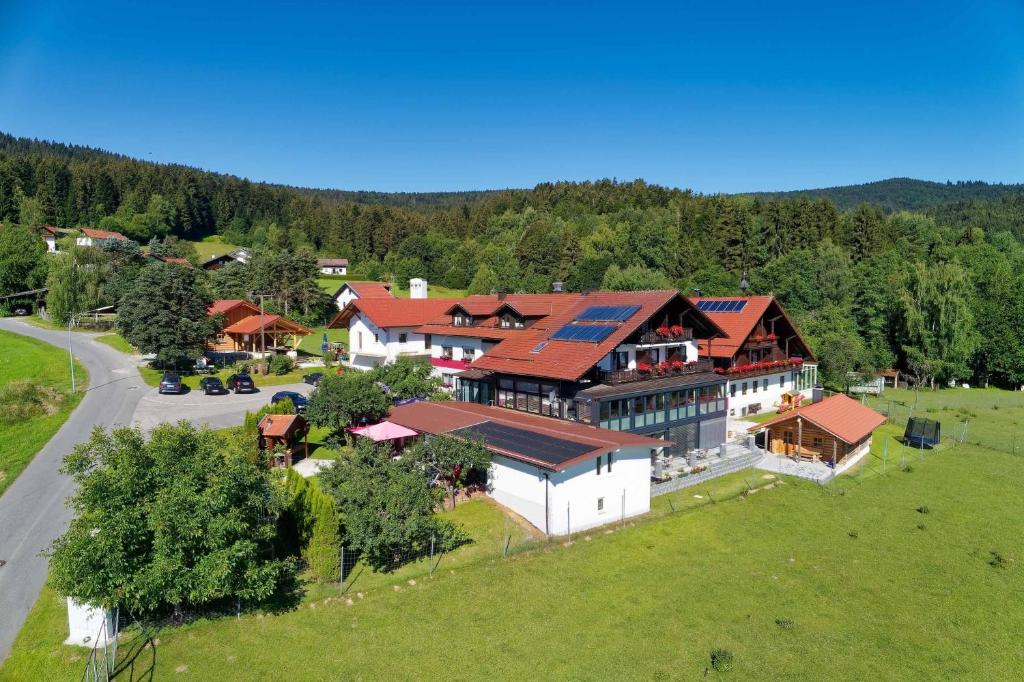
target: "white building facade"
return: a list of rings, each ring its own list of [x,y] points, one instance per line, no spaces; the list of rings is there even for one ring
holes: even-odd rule
[[[370,369],[379,365],[392,363],[401,357],[430,357],[429,335],[418,334],[415,330],[417,326],[379,328],[363,313],[358,313],[349,324],[349,359],[346,364],[354,368]]]

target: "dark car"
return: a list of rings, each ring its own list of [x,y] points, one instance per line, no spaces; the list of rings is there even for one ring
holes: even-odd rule
[[[276,393],[272,396],[271,403],[276,404],[281,401],[287,399],[291,400],[296,410],[296,412],[300,414],[305,412],[308,401],[306,397],[299,393],[292,391],[281,391]]]
[[[321,380],[324,375],[323,372],[314,372],[302,376],[304,382],[315,387],[318,386]]]
[[[178,394],[182,393],[182,386],[180,378],[176,372],[165,372],[162,377],[159,384],[158,391],[159,394],[171,393]]]
[[[219,377],[205,377],[200,380],[200,386],[206,395],[217,395],[227,393],[227,390]]]
[[[230,375],[226,382],[226,387],[236,393],[247,393],[256,392],[256,386],[250,375],[243,373],[239,373]]]

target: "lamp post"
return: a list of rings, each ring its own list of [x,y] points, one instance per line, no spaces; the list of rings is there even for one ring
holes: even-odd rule
[[[73,315],[68,318],[68,343],[69,359],[71,382],[71,389],[72,393],[76,392],[76,385],[72,339],[72,327],[74,323],[74,317]]]

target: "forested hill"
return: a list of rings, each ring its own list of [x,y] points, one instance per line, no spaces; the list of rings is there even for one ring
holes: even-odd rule
[[[892,178],[863,184],[781,192],[755,192],[751,195],[765,198],[789,198],[828,199],[841,211],[851,210],[862,203],[872,204],[888,212],[903,210],[923,210],[946,204],[982,200],[993,200],[1024,193],[1024,184],[994,184],[978,181],[936,182],[906,178]]]

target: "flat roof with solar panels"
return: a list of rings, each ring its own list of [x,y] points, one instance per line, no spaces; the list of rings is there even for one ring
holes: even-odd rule
[[[724,313],[732,313],[741,312],[747,304],[747,300],[727,300],[703,299],[696,302],[696,306],[701,312]]]

